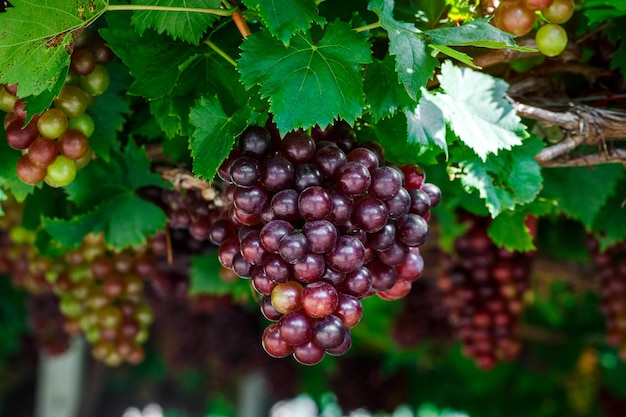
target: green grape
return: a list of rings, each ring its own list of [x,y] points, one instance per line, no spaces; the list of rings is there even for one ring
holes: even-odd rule
[[[96,65],[92,72],[87,75],[80,78],[80,86],[89,94],[94,96],[98,96],[104,93],[108,89],[110,82],[110,78],[108,70],[102,65]]]
[[[95,129],[95,125],[92,117],[88,113],[83,113],[82,115],[74,118],[70,118],[68,124],[68,128],[71,129],[77,130],[83,133],[88,139],[92,135]]]
[[[41,115],[37,121],[37,127],[40,134],[46,138],[55,139],[62,135],[68,129],[68,120],[66,115],[60,110],[55,108],[52,108],[47,110]]]
[[[83,114],[88,106],[89,102],[88,95],[79,87],[71,85],[65,85],[61,91],[60,95],[54,101],[55,106],[65,113],[69,117],[77,117]]]
[[[550,6],[542,11],[542,14],[545,19],[551,23],[555,23],[560,24],[567,22],[572,16],[574,12],[574,0],[554,0]]]
[[[75,162],[61,155],[59,155],[54,162],[47,167],[47,174],[44,180],[49,185],[56,188],[65,186],[73,182],[76,176],[77,167]]]
[[[0,110],[8,113],[13,112],[14,107],[17,100],[17,97],[11,94],[4,88],[0,87]]]
[[[565,48],[567,44],[568,38],[566,31],[562,27],[557,24],[550,23],[543,26],[537,31],[535,38],[537,47],[541,53],[549,57],[553,57],[559,55]]]

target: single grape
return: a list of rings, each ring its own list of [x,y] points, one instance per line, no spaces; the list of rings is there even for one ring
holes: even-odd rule
[[[264,159],[261,168],[261,183],[270,191],[277,192],[292,187],[295,180],[295,169],[292,163],[284,157],[278,156],[276,157]]]
[[[405,244],[396,240],[389,248],[383,251],[377,252],[377,257],[385,264],[389,266],[395,266],[399,265],[404,262],[408,255],[409,249]],[[395,233],[398,234],[398,232]]]
[[[347,294],[360,298],[364,297],[365,295],[369,293],[372,287],[372,276],[370,270],[366,267],[361,267],[354,271],[346,274],[339,288],[341,292]]]
[[[293,355],[296,360],[300,363],[306,365],[314,365],[320,362],[323,358],[325,353],[324,349],[312,341],[310,341],[300,345],[293,347]]]
[[[326,178],[333,179],[338,169],[347,162],[345,153],[337,147],[329,146],[317,149],[314,159],[315,164]]]
[[[550,23],[542,26],[537,32],[535,38],[537,46],[540,52],[546,56],[551,57],[558,56],[564,50],[567,45],[568,37],[566,32],[559,24]]]
[[[283,237],[288,234],[294,232],[294,227],[288,222],[284,220],[273,220],[262,227],[260,234],[260,238],[264,248],[269,252],[278,253],[280,242]]]
[[[403,280],[396,280],[393,286],[386,290],[382,291],[378,291],[377,294],[381,299],[388,301],[396,300],[405,297],[410,291],[412,286],[411,282]]]
[[[278,283],[272,292],[271,297],[272,304],[277,311],[283,314],[300,309],[302,305],[301,295],[303,288],[301,284],[295,281],[290,281],[283,283]]]
[[[334,286],[324,281],[318,281],[305,286],[302,292],[302,308],[308,315],[314,318],[322,318],[332,314],[337,307],[338,303],[338,293]]]
[[[222,265],[226,268],[232,268],[233,257],[240,251],[240,243],[237,238],[229,238],[223,242],[220,246],[218,250],[218,259]]]
[[[257,184],[253,186],[245,188],[238,187],[235,191],[233,197],[234,207],[238,210],[246,214],[260,214],[263,209],[266,205],[268,201],[269,195],[268,191],[262,186]]]
[[[34,140],[28,148],[28,153],[26,154],[32,163],[40,167],[45,168],[54,162],[58,154],[58,149],[57,144],[54,140],[43,137],[40,137]]]
[[[334,225],[330,222],[326,220],[318,220],[314,221],[308,222],[302,227],[302,233],[305,235],[309,242],[309,251],[315,253],[324,253],[331,250],[335,245],[337,239],[338,233]]]
[[[293,347],[283,340],[280,334],[278,324],[274,323],[268,326],[263,333],[262,338],[262,345],[264,349],[270,356],[278,358],[286,357],[293,352]]]
[[[425,174],[422,168],[415,164],[407,164],[400,167],[400,169],[404,175],[405,178],[403,186],[408,190],[413,189],[420,189],[425,180]]]
[[[338,236],[335,246],[331,251],[327,252],[325,257],[327,265],[334,269],[335,271],[345,273],[351,272],[356,270],[363,265],[364,261],[365,249],[363,245],[359,239],[355,237],[346,235]]]
[[[323,185],[323,176],[320,170],[316,165],[308,163],[301,163],[295,167],[295,172],[294,189],[300,192],[309,187],[314,186],[319,186]]]
[[[61,154],[67,158],[72,160],[76,160],[81,158],[90,150],[88,138],[80,131],[72,129],[68,129],[58,138],[58,147]]]
[[[253,288],[260,294],[266,296],[270,296],[273,289],[276,285],[276,282],[270,279],[265,272],[262,266],[258,265],[252,271],[251,281]]]
[[[62,135],[68,129],[68,117],[61,111],[59,109],[51,108],[42,113],[37,121],[37,127],[40,134],[46,138],[55,139]]]
[[[369,193],[374,196],[382,200],[387,200],[396,195],[402,186],[402,177],[399,170],[396,169],[389,166],[382,166],[371,171],[371,184],[369,188]]]
[[[339,293],[337,306],[333,314],[339,318],[340,318],[346,328],[350,329],[359,323],[363,314],[363,307],[361,301],[357,297],[347,294]]]
[[[372,289],[379,291],[384,291],[388,290],[393,287],[397,280],[397,274],[396,270],[392,267],[385,264],[377,260],[376,260],[367,265],[372,277]]]
[[[530,32],[535,24],[536,16],[534,11],[526,8],[522,2],[518,0],[502,1],[495,11],[493,20],[495,25],[503,31],[516,36],[522,36]]]
[[[295,190],[291,189],[285,189],[276,193],[272,198],[270,203],[270,207],[274,215],[274,218],[286,221],[290,223],[298,223],[301,219],[300,213],[298,207],[298,202],[300,194]]]
[[[17,101],[17,97],[8,92],[5,87],[0,90],[0,111],[9,113],[14,111],[13,110]]]
[[[93,71],[96,65],[95,57],[92,52],[87,49],[78,49],[73,52],[71,58],[70,65],[70,69],[76,74],[82,76],[89,74]]]
[[[291,345],[301,345],[311,340],[313,335],[313,320],[308,315],[301,311],[292,311],[282,316],[279,321],[278,325],[280,336],[284,341]]]
[[[260,235],[260,231],[254,230],[247,234],[245,238],[241,242],[241,252],[244,258],[245,259],[252,264],[255,265],[261,264],[264,256],[267,252],[264,248],[261,243]]]
[[[429,234],[429,227],[427,222],[419,215],[410,213],[399,219],[396,224],[397,236],[399,240],[408,246],[415,247],[424,244],[428,238]]]
[[[300,163],[309,161],[314,158],[316,149],[314,140],[304,132],[292,132],[284,136],[281,147],[281,153],[293,163]]]
[[[349,152],[347,156],[347,162],[356,162],[360,163],[366,167],[370,172],[374,170],[379,167],[379,162],[378,158],[375,153],[371,150],[363,147],[357,147]]]
[[[244,154],[258,158],[262,158],[269,152],[271,145],[271,138],[269,133],[265,128],[258,126],[248,126],[241,134],[239,138],[239,148]]]
[[[33,185],[43,181],[47,174],[47,171],[45,167],[41,167],[34,164],[31,161],[28,157],[28,155],[22,155],[18,160],[16,167],[16,173],[19,179],[26,184]]]
[[[280,241],[278,253],[287,263],[294,264],[303,259],[307,254],[309,250],[309,244],[305,235],[299,232],[294,232],[285,235]]]
[[[363,164],[356,162],[348,162],[337,170],[337,185],[339,190],[347,196],[359,195],[365,193],[371,184],[371,175],[367,169]]]
[[[439,188],[439,187],[434,184],[430,183],[424,183],[421,189],[430,197],[431,203],[431,208],[432,208],[436,207],[439,203],[441,199],[442,194],[440,189]]]
[[[306,221],[323,220],[330,216],[333,208],[331,195],[323,188],[319,186],[313,186],[305,189],[301,192],[298,198],[298,210],[302,218]]]
[[[395,268],[398,275],[398,280],[412,282],[419,278],[423,272],[424,266],[424,262],[422,257],[419,252],[419,248],[410,248],[407,256],[404,262],[396,266]]]
[[[79,82],[80,87],[87,93],[92,96],[98,96],[103,94],[108,88],[110,84],[110,76],[108,71],[106,67],[102,65],[96,65],[92,71],[87,75],[80,77]]]
[[[333,225],[338,226],[345,224],[351,217],[353,208],[353,203],[352,199],[336,189],[330,189],[329,193],[332,199],[333,210],[331,214],[328,219]]]
[[[355,224],[364,231],[368,233],[376,232],[382,229],[387,223],[389,216],[388,210],[385,204],[379,199],[373,196],[369,195],[358,199],[354,204],[352,218]]]
[[[322,319],[316,321],[314,327],[314,339],[316,344],[317,344],[326,350],[336,348],[342,344],[348,331],[339,318],[333,315],[330,315]]]
[[[572,17],[575,8],[573,0],[553,0],[551,4],[546,8],[542,10],[542,15],[548,22],[556,24],[561,24],[566,22]]]
[[[253,264],[249,262],[244,258],[240,252],[233,255],[232,266],[233,271],[240,277],[243,278],[249,278],[251,277],[254,266]]]
[[[247,156],[243,156],[233,161],[230,167],[230,180],[239,187],[247,188],[252,186],[259,182],[260,178],[261,178],[259,162],[255,159]]]
[[[412,189],[408,191],[411,201],[409,212],[415,214],[422,216],[422,217],[428,214],[431,208],[431,199],[428,194],[424,191],[420,189]]]
[[[14,149],[19,150],[27,149],[38,136],[38,129],[34,120],[29,123],[26,127],[22,128],[24,120],[18,118],[10,123],[7,127],[5,134],[6,140],[9,146]]]
[[[47,167],[47,174],[44,180],[45,180],[47,184],[53,187],[62,187],[68,185],[75,179],[77,170],[75,162],[61,155],[59,155],[52,164]]]
[[[296,262],[293,266],[293,273],[295,278],[299,281],[305,283],[311,283],[320,279],[326,270],[324,258],[321,254],[313,253],[308,253],[303,259]]]
[[[340,356],[346,353],[350,348],[352,344],[352,339],[351,335],[349,331],[346,331],[345,338],[344,336],[344,341],[338,346],[334,348],[328,349],[326,349],[326,353],[333,356]]]
[[[85,111],[88,106],[89,100],[84,90],[79,87],[71,85],[67,85],[62,88],[60,95],[54,100],[55,107],[61,110],[67,116],[71,118],[81,116]]]
[[[69,119],[67,128],[77,130],[83,133],[87,137],[91,137],[91,136],[95,130],[95,124],[92,117],[88,113],[83,113],[81,116],[75,117]]]

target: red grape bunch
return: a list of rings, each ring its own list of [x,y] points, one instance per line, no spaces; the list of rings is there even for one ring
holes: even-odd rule
[[[0,86],[0,109],[7,112],[4,121],[7,142],[9,146],[23,153],[16,164],[16,173],[20,180],[27,184],[37,184],[43,181],[54,188],[69,185],[75,178],[77,170],[87,165],[92,158],[89,140],[94,131],[94,120],[84,111],[102,94],[107,90],[110,82],[109,73],[104,65],[113,59],[113,53],[93,30],[85,29],[75,41],[69,70],[63,87],[58,97],[53,101],[53,107],[34,117],[25,125],[27,115],[25,109],[27,103],[18,97],[18,85],[8,85]]]
[[[439,203],[441,192],[435,185],[424,182],[424,171],[416,165],[394,166],[386,163],[383,148],[375,143],[357,144],[354,131],[342,122],[326,130],[315,129],[314,138],[301,131],[290,132],[283,139],[262,127],[250,126],[239,136],[239,145],[219,168],[218,175],[227,186],[225,193],[231,207],[211,226],[210,239],[219,246],[218,256],[222,265],[233,270],[239,277],[250,279],[253,287],[261,296],[261,311],[272,322],[262,336],[262,345],[270,356],[283,357],[292,354],[298,362],[310,365],[319,362],[325,354],[341,355],[351,347],[350,329],[360,321],[362,314],[361,298],[376,294],[385,299],[395,299],[406,295],[423,270],[423,261],[418,248],[429,236],[430,209]]]
[[[541,12],[542,24],[535,34],[536,45],[540,52],[546,56],[551,57],[557,56],[565,49],[568,39],[567,33],[560,24],[567,22],[572,16],[574,12],[574,0],[503,0],[495,10],[493,20],[495,26],[508,33],[518,36],[526,35],[533,29],[537,20],[537,12]]]
[[[439,279],[439,286],[444,294],[444,303],[448,310],[450,322],[456,330],[456,334],[463,344],[465,354],[474,360],[480,368],[487,369],[492,368],[499,360],[513,360],[520,352],[520,343],[516,334],[517,325],[523,310],[523,297],[528,288],[531,263],[534,253],[513,252],[497,248],[487,235],[487,228],[491,219],[469,215],[464,217],[470,224],[469,230],[455,241],[455,257],[446,259],[448,265],[445,272]]]
[[[605,318],[607,331],[606,337],[607,343],[619,348],[619,357],[626,362],[626,241],[613,245],[601,253],[598,241],[593,238],[588,238],[586,244],[591,254],[596,276],[598,282],[601,310]]]

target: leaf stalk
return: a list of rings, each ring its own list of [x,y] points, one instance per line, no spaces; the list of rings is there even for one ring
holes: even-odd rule
[[[186,12],[210,14],[227,17],[232,15],[238,10],[235,8],[229,10],[206,8],[197,8],[165,6],[145,5],[112,5],[108,4],[105,11],[156,11],[179,12]]]

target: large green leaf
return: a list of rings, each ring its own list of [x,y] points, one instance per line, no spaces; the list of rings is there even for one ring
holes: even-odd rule
[[[18,94],[22,97],[41,94],[48,90],[52,90],[65,69],[69,66],[73,39],[85,25],[103,13],[106,4],[101,0],[12,0],[13,7],[0,14],[0,83],[14,84],[19,83]]]
[[[407,109],[415,105],[415,101],[409,96],[404,88],[398,81],[394,61],[390,56],[382,60],[374,59],[372,63],[367,66],[364,82],[364,90],[369,108],[376,121],[394,114],[396,111]]]
[[[321,39],[314,41],[310,33],[296,33],[287,48],[266,31],[260,31],[248,37],[241,46],[243,51],[238,66],[243,83],[249,88],[259,84],[261,97],[269,97],[271,110],[278,128],[283,134],[297,128],[308,128],[316,125],[325,126],[340,118],[351,124],[361,115],[364,106],[363,85],[361,74],[362,65],[371,61],[371,52],[367,40],[360,34],[350,29],[347,24],[338,21],[328,25]]]
[[[492,48],[504,48],[521,51],[534,51],[534,49],[518,46],[515,42],[515,36],[504,32],[489,23],[487,18],[467,22],[459,26],[441,28],[429,30],[424,32],[430,44],[438,45],[459,46],[468,46]]]

